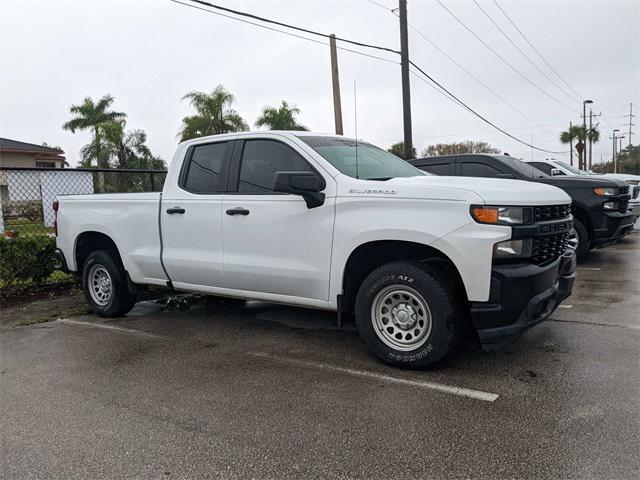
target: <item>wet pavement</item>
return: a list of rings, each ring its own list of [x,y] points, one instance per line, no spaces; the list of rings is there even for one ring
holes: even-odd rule
[[[106,321],[90,315],[21,328],[0,327],[0,478],[201,478],[576,478],[640,478],[640,233],[634,233],[617,245],[595,251],[579,267],[574,293],[548,321],[534,328],[504,350],[488,353],[472,349],[461,350],[428,372],[393,369],[373,359],[350,324],[338,330],[332,313],[251,302],[245,306],[213,301],[186,312],[169,312],[152,302],[140,303],[128,317]]]

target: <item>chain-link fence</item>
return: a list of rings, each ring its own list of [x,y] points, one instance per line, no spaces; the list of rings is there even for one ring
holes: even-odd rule
[[[51,207],[56,196],[75,194],[118,193],[161,191],[167,172],[160,170],[91,169],[22,168],[12,168],[0,167],[0,234],[11,237],[47,234],[53,233],[54,213]]]

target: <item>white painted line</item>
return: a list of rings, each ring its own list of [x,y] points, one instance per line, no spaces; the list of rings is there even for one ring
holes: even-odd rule
[[[86,326],[95,328],[99,328],[118,332],[133,335],[146,337],[148,338],[161,339],[166,340],[168,337],[151,333],[112,325],[68,319],[58,319],[57,321],[62,323],[69,324]]]
[[[247,354],[252,356],[269,359],[293,365],[343,373],[349,375],[408,386],[438,391],[444,393],[490,402],[494,402],[500,395],[491,393],[465,388],[446,385],[437,383],[414,380],[409,380],[363,370],[359,370],[345,367],[318,362],[301,360],[258,352],[247,352]]]
[[[598,267],[578,267],[575,269],[580,270],[584,270],[597,271],[601,271],[602,269]]]
[[[566,305],[563,304],[559,305],[559,308],[562,308],[569,309],[573,307],[573,305]]]

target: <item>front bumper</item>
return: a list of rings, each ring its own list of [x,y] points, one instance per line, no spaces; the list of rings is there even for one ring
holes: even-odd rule
[[[483,348],[487,350],[503,345],[529,328],[547,319],[555,310],[560,303],[570,295],[575,278],[576,260],[575,252],[570,249],[559,258],[549,265],[543,267],[530,264],[512,264],[494,265],[492,272],[490,299],[486,302],[473,302],[471,306],[471,318]]]
[[[624,213],[614,212],[603,212],[604,219],[600,228],[594,229],[594,241],[596,246],[600,248],[615,242],[624,236],[632,230],[635,222],[635,215],[631,212],[628,211]]]

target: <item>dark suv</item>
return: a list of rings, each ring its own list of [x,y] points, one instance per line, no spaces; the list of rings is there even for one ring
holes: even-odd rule
[[[572,198],[571,212],[573,216],[575,237],[573,241],[578,258],[584,257],[589,250],[595,247],[603,247],[617,241],[633,228],[634,218],[628,210],[629,198],[629,186],[620,180],[574,176],[550,176],[527,163],[506,155],[474,154],[451,155],[428,157],[412,160],[411,163],[420,169],[435,175],[517,179],[544,183],[561,188]]]

